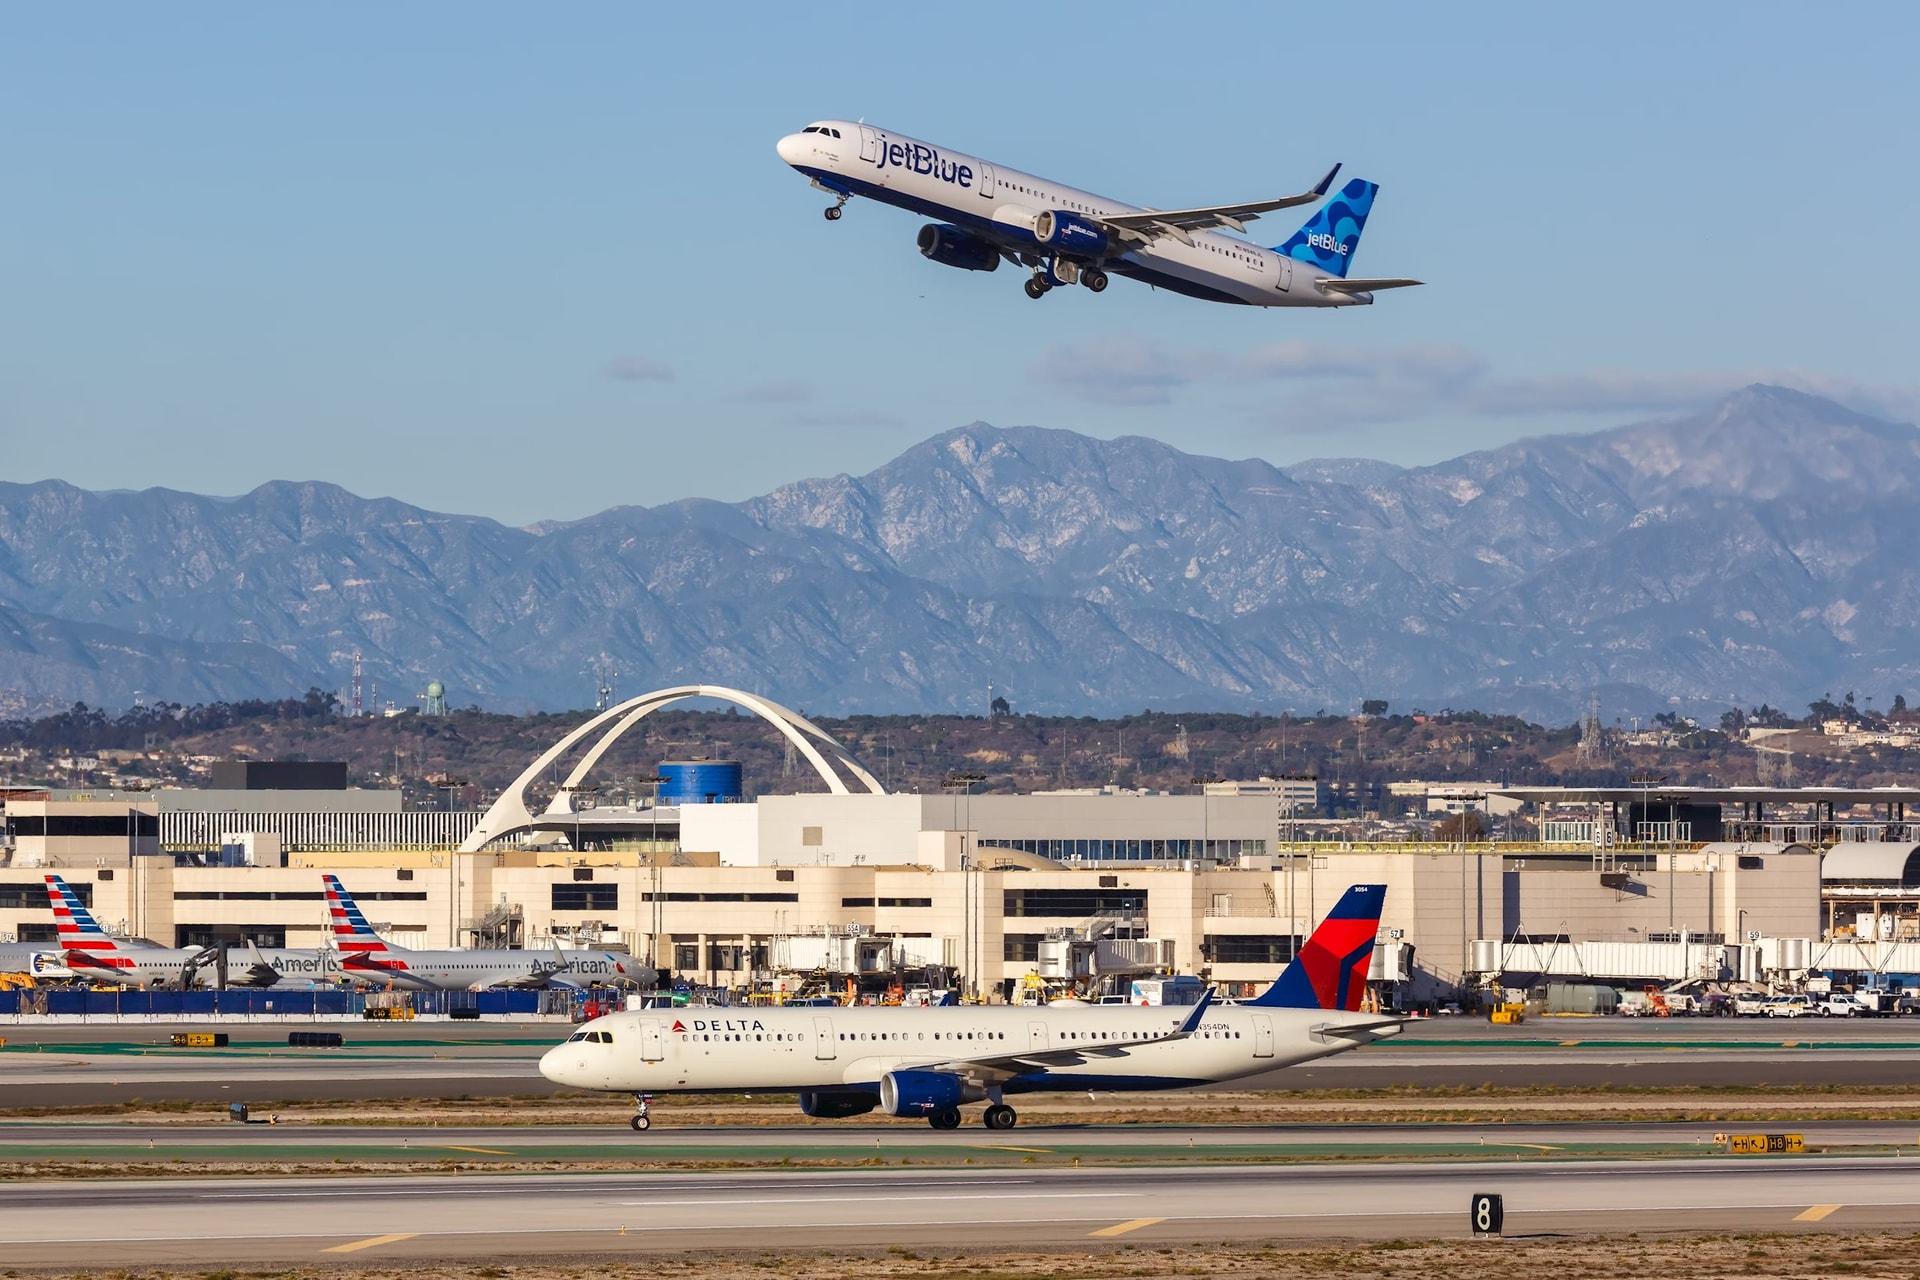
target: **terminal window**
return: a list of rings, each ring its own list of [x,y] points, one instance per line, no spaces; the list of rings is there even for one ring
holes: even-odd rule
[[[1067,917],[1082,918],[1103,914],[1130,916],[1145,914],[1146,894],[1139,890],[1031,889],[1007,889],[1004,896],[1004,915],[1011,917]]]
[[[1003,934],[1003,961],[1033,963],[1039,961],[1039,945],[1044,935],[1032,934]]]
[[[1268,966],[1279,966],[1291,962],[1299,946],[1298,935],[1217,935],[1206,938],[1202,944],[1202,955],[1212,964],[1256,964]]]
[[[0,909],[27,910],[51,909],[47,886],[42,882],[0,883]],[[93,899],[93,885],[87,881],[69,882],[69,886],[84,906],[92,907]]]
[[[682,971],[700,969],[700,949],[698,944],[675,944],[673,949],[674,961],[674,969]]]
[[[618,910],[618,885],[605,883],[579,883],[569,882],[551,885],[551,909],[555,911],[601,911],[610,912]]]

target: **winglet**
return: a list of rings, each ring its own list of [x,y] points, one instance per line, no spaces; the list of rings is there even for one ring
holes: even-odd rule
[[[1206,1013],[1213,1003],[1214,991],[1210,986],[1203,994],[1199,1002],[1193,1007],[1192,1011],[1181,1023],[1174,1034],[1181,1037],[1190,1036],[1198,1029]]]
[[[1331,188],[1333,182],[1342,167],[1342,163],[1336,163],[1325,176],[1312,190],[1313,194],[1317,197],[1324,197]]]

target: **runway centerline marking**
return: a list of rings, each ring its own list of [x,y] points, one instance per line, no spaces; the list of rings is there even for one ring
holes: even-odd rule
[[[320,1251],[330,1253],[348,1253],[415,1238],[420,1233],[391,1233],[326,1248]]]
[[[485,1154],[508,1155],[515,1154],[512,1151],[471,1146],[443,1145],[430,1149],[450,1150]]]
[[[1133,1219],[1091,1232],[1089,1237],[1114,1237],[1163,1222],[1164,1218],[1153,1217]]]
[[[1793,1221],[1821,1221],[1842,1207],[1841,1205],[1815,1205],[1796,1215]]]

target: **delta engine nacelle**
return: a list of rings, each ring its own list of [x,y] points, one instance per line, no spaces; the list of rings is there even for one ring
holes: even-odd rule
[[[923,256],[942,265],[973,271],[995,271],[1000,263],[1001,253],[993,244],[958,227],[946,224],[927,224],[921,228],[917,238],[918,247]]]
[[[799,1096],[801,1110],[807,1117],[837,1119],[858,1116],[873,1110],[880,1100],[870,1093],[813,1091],[803,1091]]]
[[[880,1107],[887,1114],[900,1118],[926,1116],[935,1112],[953,1109],[965,1102],[978,1101],[985,1097],[985,1091],[950,1073],[908,1070],[883,1074],[880,1084]]]
[[[1057,253],[1098,260],[1107,253],[1109,242],[1107,234],[1096,224],[1069,212],[1049,210],[1039,214],[1034,223],[1034,236],[1041,244]]]

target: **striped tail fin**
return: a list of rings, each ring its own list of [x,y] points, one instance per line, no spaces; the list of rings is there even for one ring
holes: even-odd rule
[[[48,897],[55,915],[58,942],[67,950],[86,952],[113,952],[121,949],[120,943],[101,928],[73,888],[58,875],[47,874]]]
[[[1377,884],[1351,886],[1266,993],[1247,1003],[1260,1006],[1354,1012],[1359,1011],[1384,903],[1386,886]]]
[[[323,873],[332,928],[333,946],[342,953],[385,953],[388,945],[376,934],[353,898],[334,874]]]

